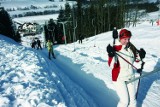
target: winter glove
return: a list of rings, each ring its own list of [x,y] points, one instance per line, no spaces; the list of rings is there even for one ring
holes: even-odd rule
[[[146,52],[142,47],[138,52],[141,59],[145,58]]]
[[[113,47],[109,44],[107,47],[107,50],[109,57],[114,57],[115,55],[115,51]]]
[[[138,74],[139,73],[142,73],[142,69],[137,69]]]

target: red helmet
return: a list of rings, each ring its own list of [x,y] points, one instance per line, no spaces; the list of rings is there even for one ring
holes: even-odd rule
[[[131,34],[132,35],[130,31],[126,29],[122,29],[119,33],[119,39],[127,38],[131,38]]]

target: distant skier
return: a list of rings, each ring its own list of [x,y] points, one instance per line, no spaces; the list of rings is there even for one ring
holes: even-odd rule
[[[51,53],[52,55],[52,56],[55,60],[55,56],[53,50],[53,42],[52,44],[51,40],[48,40],[47,44],[48,52],[48,58],[51,59]]]
[[[116,27],[114,27],[112,34],[114,40],[113,43],[115,43],[115,39],[118,38],[118,32]]]
[[[79,34],[79,44],[82,44],[83,36],[84,35]]]
[[[134,61],[136,62],[140,61],[140,58],[144,58],[146,53],[144,49],[138,50],[138,52],[134,45],[130,42],[131,34],[131,32],[126,29],[122,29],[119,34],[119,41],[117,36],[116,38],[112,37],[115,39],[115,43],[113,47],[109,44],[107,47],[108,56],[108,64],[112,69],[112,80],[115,87],[115,89],[118,95],[120,100],[118,103],[117,107],[136,107],[136,86],[135,82],[127,84],[126,83],[126,82],[135,77],[135,72],[132,65]],[[132,63],[130,64],[128,63]],[[117,53],[119,54],[116,54]],[[120,57],[121,56],[123,57]]]
[[[31,43],[31,47],[35,49],[36,47],[36,42],[34,38]]]
[[[41,42],[38,38],[37,40],[37,49],[41,49],[42,50]]]

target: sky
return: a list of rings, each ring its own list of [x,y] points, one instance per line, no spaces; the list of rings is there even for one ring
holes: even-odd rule
[[[116,107],[119,99],[114,89],[111,78],[111,70],[108,65],[108,56],[106,51],[106,47],[108,44],[112,44],[113,40],[111,31],[88,38],[84,38],[82,45],[77,42],[61,45],[57,45],[53,46],[56,58],[54,59],[48,60],[48,52],[44,46],[42,50],[32,49],[30,45],[32,37],[22,37],[22,43],[20,44],[0,34],[0,107],[66,107]],[[132,32],[132,36],[131,41],[138,49],[143,48],[145,49],[147,53],[146,55],[144,69],[143,73],[151,72],[155,69],[160,68],[160,59],[159,38],[160,26],[157,26],[155,20],[153,26],[150,22],[150,19],[157,19],[159,12],[153,12],[146,16],[146,18],[135,27],[125,27]],[[160,72],[157,72],[141,79],[140,89],[137,101],[139,107],[159,107],[160,97]],[[42,17],[34,18],[30,17],[23,19],[13,19],[19,21],[30,21],[33,19],[44,20],[42,19],[47,17]],[[43,33],[36,36],[44,42]],[[136,68],[141,64],[135,64]],[[57,15],[54,15],[53,18],[57,18]]]

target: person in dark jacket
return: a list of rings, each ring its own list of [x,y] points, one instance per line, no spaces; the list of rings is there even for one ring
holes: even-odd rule
[[[79,37],[79,45],[81,43],[82,44],[83,35],[80,34]]]
[[[115,44],[115,39],[118,38],[118,32],[116,27],[114,27],[112,37],[113,35],[113,40],[114,38],[113,44]]]
[[[40,48],[42,51],[41,42],[38,38],[37,41],[37,50]]]
[[[31,47],[35,49],[36,47],[36,43],[35,39],[33,39],[31,45]]]

